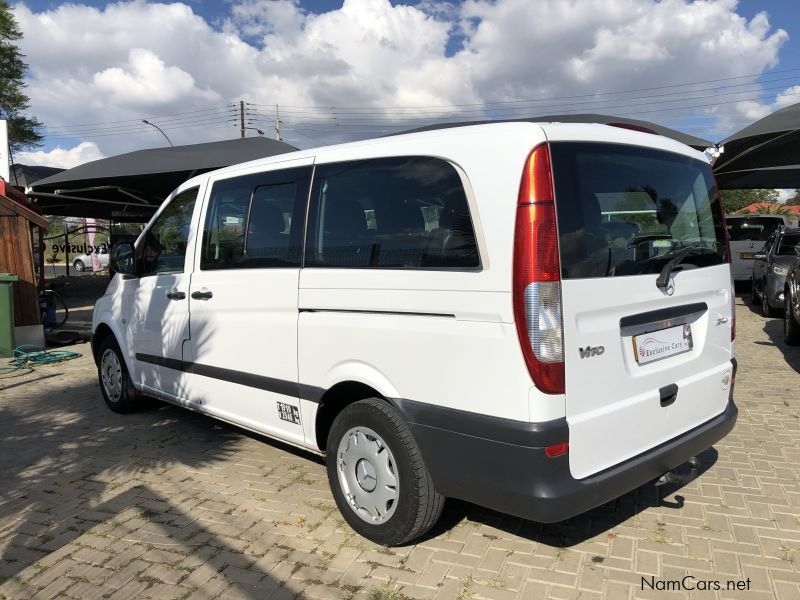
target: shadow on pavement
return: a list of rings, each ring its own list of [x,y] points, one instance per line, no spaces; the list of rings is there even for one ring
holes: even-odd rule
[[[4,457],[0,477],[0,584],[18,575],[26,568],[56,552],[99,525],[120,518],[146,520],[179,548],[217,549],[202,560],[222,572],[227,556],[238,551],[207,530],[198,518],[187,513],[182,503],[191,497],[195,483],[189,481],[172,496],[164,496],[142,482],[176,467],[195,469],[227,458],[236,451],[230,447],[240,436],[238,431],[220,427],[215,420],[174,407],[160,405],[125,417],[109,412],[103,403],[92,372],[90,384],[54,386],[52,379],[24,389],[21,381],[2,390],[5,397],[0,408],[0,454]],[[238,595],[248,598],[263,598],[282,585],[247,562],[249,558],[239,552],[240,567],[251,569],[254,586],[236,584]],[[133,540],[129,545],[146,544],[147,540]]]

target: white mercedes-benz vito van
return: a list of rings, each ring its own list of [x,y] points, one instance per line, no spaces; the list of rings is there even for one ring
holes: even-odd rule
[[[670,138],[608,125],[518,122],[454,127],[291,153],[207,173],[185,182],[167,199],[135,244],[117,244],[111,260],[117,273],[94,310],[93,343],[103,397],[112,411],[131,412],[145,393],[326,456],[332,494],[347,522],[362,535],[381,544],[398,545],[421,535],[435,523],[448,496],[540,522],[560,521],[609,501],[668,472],[720,440],[734,426],[734,303],[723,209],[706,157]]]

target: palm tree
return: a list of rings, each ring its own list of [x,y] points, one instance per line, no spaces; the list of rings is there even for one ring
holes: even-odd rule
[[[733,214],[759,214],[782,215],[794,215],[793,211],[784,205],[777,203],[763,203],[762,205],[755,208],[755,210],[740,209]]]
[[[785,206],[781,204],[775,203],[771,203],[758,207],[755,212],[759,214],[786,215],[792,215],[793,213],[790,209]]]

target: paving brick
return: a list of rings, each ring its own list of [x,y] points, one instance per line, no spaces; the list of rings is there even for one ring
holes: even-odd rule
[[[107,412],[98,391],[91,356],[80,346],[81,358],[46,369],[58,377],[15,377],[15,387],[0,379],[0,434],[4,447],[0,486],[5,495],[0,510],[0,577],[0,593],[8,598],[158,598],[290,600],[300,594],[309,599],[347,598],[369,600],[373,591],[398,586],[407,598],[554,598],[660,599],[665,593],[641,590],[641,576],[671,577],[686,573],[705,579],[751,579],[751,591],[717,593],[717,599],[800,598],[800,494],[793,482],[800,480],[800,373],[800,350],[782,345],[779,320],[765,320],[740,302],[737,307],[737,401],[740,417],[733,433],[716,445],[716,460],[695,480],[665,494],[666,506],[655,506],[655,492],[647,487],[562,524],[541,525],[470,506],[447,506],[446,520],[454,525],[417,544],[389,551],[355,536],[335,510],[322,463],[172,406],[123,416]]]

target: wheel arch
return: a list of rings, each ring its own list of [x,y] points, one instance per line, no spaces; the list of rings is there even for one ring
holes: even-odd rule
[[[325,391],[320,398],[315,419],[315,439],[320,450],[324,452],[327,445],[328,434],[335,419],[346,407],[360,400],[371,398],[376,398],[384,401],[396,408],[393,402],[385,395],[372,386],[363,382],[354,380],[346,380],[337,383]]]
[[[91,348],[95,364],[98,364],[99,358],[99,348],[103,340],[110,336],[114,338],[119,347],[127,368],[132,377],[135,372],[133,368],[132,361],[120,330],[114,323],[103,320],[96,324],[92,335]]]

